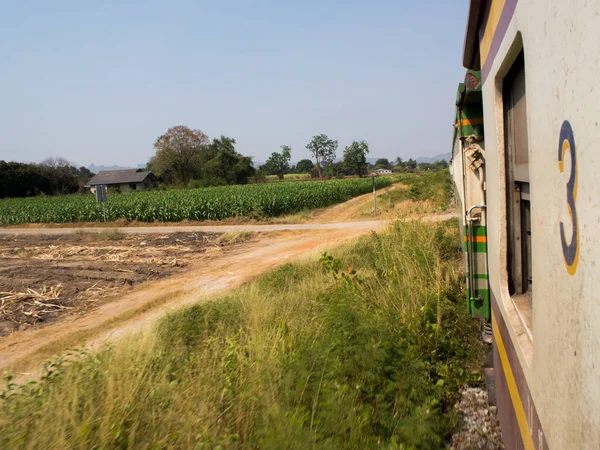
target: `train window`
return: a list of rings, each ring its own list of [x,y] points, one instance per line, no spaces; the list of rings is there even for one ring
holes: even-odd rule
[[[532,301],[532,260],[531,237],[531,212],[529,166],[529,155],[527,129],[527,113],[524,56],[522,52],[516,60],[504,80],[503,89],[506,154],[507,194],[507,218],[509,242],[508,249],[508,263],[509,285],[510,295],[525,295],[530,306]]]

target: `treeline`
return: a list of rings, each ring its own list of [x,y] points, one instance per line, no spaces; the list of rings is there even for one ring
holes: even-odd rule
[[[387,169],[401,173],[445,169],[449,167],[448,162],[444,160],[440,160],[430,163],[419,163],[415,160],[411,158],[407,160],[403,160],[400,156],[392,162],[385,158],[378,159],[374,164],[370,165],[370,168],[374,170],[379,169]]]
[[[224,136],[210,140],[202,131],[182,126],[175,126],[157,138],[154,144],[155,153],[148,162],[147,169],[153,172],[163,186],[198,187],[266,182],[266,175],[275,175],[282,181],[286,174],[310,174],[312,178],[339,178],[351,175],[362,177],[377,169],[387,169],[397,172],[409,172],[447,168],[448,164],[444,161],[418,164],[413,158],[405,161],[398,157],[393,163],[383,157],[371,165],[367,160],[370,145],[365,141],[355,141],[345,148],[341,160],[337,157],[338,142],[323,134],[314,136],[306,146],[313,159],[303,159],[292,165],[292,148],[283,144],[280,152],[273,152],[266,162],[258,168],[254,167],[252,157],[243,155],[235,149],[236,139]],[[41,194],[52,195],[69,194],[84,190],[84,185],[94,174],[85,167],[77,168],[63,158],[50,158],[39,164],[29,164],[0,161],[0,198],[36,196]]]
[[[156,152],[149,162],[148,167],[159,179],[163,185],[193,187],[233,184],[245,184],[249,182],[266,182],[266,175],[275,175],[282,181],[286,174],[310,174],[312,178],[332,178],[352,175],[365,176],[375,169],[387,169],[397,172],[410,172],[449,167],[445,161],[419,164],[413,159],[405,161],[398,157],[392,164],[387,158],[378,159],[373,165],[368,162],[369,144],[365,141],[354,141],[344,149],[342,160],[337,160],[338,141],[330,138],[326,134],[315,135],[306,146],[313,159],[303,159],[291,165],[292,151],[290,146],[282,145],[280,152],[273,152],[264,164],[255,169],[251,157],[238,153],[235,148],[236,140],[225,136],[211,140],[201,131],[182,126],[177,126],[170,129],[156,140],[154,147]]]
[[[49,158],[41,163],[30,164],[26,163],[0,161],[0,198],[37,196],[42,194],[49,195],[71,194],[84,190],[84,185],[94,174],[84,167],[77,168],[67,161],[61,158]]]
[[[251,176],[255,173],[251,157],[242,155],[235,150],[235,139],[224,136],[210,140],[203,132],[183,126],[177,126],[170,129],[156,140],[154,147],[156,154],[149,160],[148,167],[159,179],[162,184],[195,187],[234,184],[246,184]]]
[[[311,141],[306,147],[312,154],[315,163],[307,159],[301,160],[295,165],[290,165],[291,155],[291,148],[287,146],[281,146],[282,152],[273,152],[265,164],[260,166],[255,177],[260,181],[264,180],[265,175],[277,175],[279,179],[283,181],[285,174],[310,173],[313,178],[329,178],[353,175],[364,176],[378,169],[387,169],[398,173],[441,169],[448,168],[448,163],[442,160],[431,163],[418,163],[412,158],[405,161],[398,157],[392,162],[385,158],[377,159],[373,165],[366,160],[369,152],[369,144],[365,141],[354,141],[344,149],[342,160],[336,161],[338,141],[330,139],[327,135],[322,134],[313,137]]]

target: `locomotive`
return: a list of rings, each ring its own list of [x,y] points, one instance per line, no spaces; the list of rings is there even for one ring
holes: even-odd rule
[[[600,143],[600,0],[470,0],[463,54],[463,66],[467,69],[465,79],[458,87],[450,168],[460,209],[466,276],[467,309],[484,323],[483,332],[492,345],[488,368],[493,375],[490,397],[495,399],[506,449],[600,449]]]

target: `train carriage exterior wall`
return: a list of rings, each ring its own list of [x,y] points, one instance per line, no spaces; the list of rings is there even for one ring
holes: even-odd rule
[[[600,1],[514,0],[475,1],[471,0],[463,63],[469,70],[480,71],[484,137],[484,193],[481,199],[473,171],[464,163],[467,146],[460,141],[461,125],[457,123],[451,168],[465,219],[467,210],[477,202],[485,200],[485,228],[497,399],[506,448],[600,449],[600,177]],[[518,282],[531,283],[528,295],[520,295],[515,290],[514,266],[520,266]],[[519,109],[526,110],[526,122],[514,125]],[[524,93],[515,87],[524,70]],[[527,153],[519,156],[519,139],[526,143]],[[522,64],[521,75],[514,75],[517,64]],[[519,165],[519,157],[527,159],[529,164]],[[529,274],[525,273],[527,257],[531,266]],[[528,167],[526,175],[519,174],[522,167]]]

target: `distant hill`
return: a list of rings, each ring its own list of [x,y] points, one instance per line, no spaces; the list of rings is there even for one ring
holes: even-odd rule
[[[416,159],[417,163],[432,163],[436,161],[444,160],[448,162],[449,162],[452,156],[451,152],[446,152],[448,153],[442,153],[432,157],[419,157]]]
[[[139,164],[135,167],[131,166],[127,166],[111,165],[113,166],[97,165],[96,165],[92,163],[86,167],[93,173],[98,173],[101,171],[116,170],[120,170],[136,168],[144,168],[147,166],[144,164]]]

